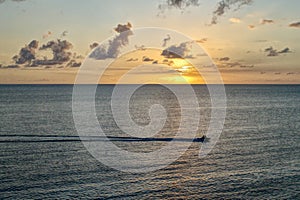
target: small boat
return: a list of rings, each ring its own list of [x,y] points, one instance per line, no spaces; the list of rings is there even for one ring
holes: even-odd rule
[[[204,136],[203,134],[203,136],[199,138],[196,138],[192,141],[197,142],[203,142],[208,139],[205,134]]]

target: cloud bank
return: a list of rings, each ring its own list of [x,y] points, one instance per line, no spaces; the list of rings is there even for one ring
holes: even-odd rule
[[[84,58],[81,56],[71,52],[73,45],[66,40],[56,40],[50,41],[39,48],[39,42],[36,40],[32,40],[29,44],[22,48],[20,50],[18,55],[16,55],[12,58],[15,63],[16,64],[12,65],[6,66],[6,68],[17,68],[22,65],[25,67],[39,67],[44,66],[48,67],[52,65],[63,65],[67,67],[78,67],[82,64],[76,60],[81,60]],[[49,50],[52,51],[53,58],[49,59],[46,56],[42,59],[38,59],[37,53],[40,53],[45,50]]]

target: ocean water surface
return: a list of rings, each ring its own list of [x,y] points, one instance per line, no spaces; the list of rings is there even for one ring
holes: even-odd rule
[[[227,105],[227,113],[224,127],[221,137],[212,151],[204,158],[198,158],[201,142],[191,142],[190,148],[178,159],[171,164],[159,170],[140,174],[119,171],[106,166],[94,158],[85,147],[78,136],[73,119],[72,110],[72,85],[0,85],[0,92],[0,198],[23,199],[34,199],[57,198],[67,199],[74,198],[113,199],[154,199],[158,198],[171,199],[223,199],[300,199],[300,85],[226,85]],[[148,124],[150,120],[148,109],[154,104],[160,104],[166,109],[168,118],[162,130],[151,140],[138,140],[131,138],[122,131],[115,122],[110,108],[111,96],[114,86],[110,85],[98,86],[96,97],[96,108],[98,121],[107,136],[109,136],[114,144],[127,151],[145,153],[154,151],[169,143],[164,138],[173,138],[180,125],[180,105],[174,94],[162,86],[154,85],[144,86],[135,92],[130,101],[130,110],[132,117],[137,124],[144,126]],[[199,136],[206,133],[210,119],[211,105],[210,97],[206,86],[194,85],[194,89],[199,101],[199,107],[190,109],[199,109],[201,117],[198,129]],[[177,143],[190,142],[184,138]],[[186,96],[186,101],[190,100],[190,96]]]

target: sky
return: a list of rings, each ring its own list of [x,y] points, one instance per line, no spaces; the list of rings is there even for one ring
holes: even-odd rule
[[[300,18],[298,9],[300,5],[300,0],[198,0],[127,0],[91,0],[87,1],[79,0],[0,0],[0,84],[74,84],[79,71],[91,65],[93,71],[86,71],[84,77],[102,70],[105,71],[99,79],[99,83],[142,83],[146,82],[165,83],[190,83],[194,84],[217,83],[221,80],[226,84],[300,84]],[[145,32],[137,30],[152,27],[163,30],[156,34],[152,28]],[[213,79],[213,75],[222,77]],[[104,68],[108,62],[109,68]]]

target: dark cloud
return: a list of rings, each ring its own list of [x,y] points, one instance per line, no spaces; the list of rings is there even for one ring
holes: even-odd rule
[[[125,60],[128,62],[133,62],[138,61],[138,58],[131,58],[129,59]]]
[[[229,61],[231,59],[228,57],[225,57],[217,59],[220,61],[225,62]]]
[[[278,52],[279,54],[290,53],[291,52],[289,48],[286,48]]]
[[[200,5],[199,0],[164,0],[164,2],[160,4],[159,5],[158,7],[160,11],[159,15],[163,14],[166,10],[174,9],[178,9],[182,11],[182,12],[189,7],[196,7]]]
[[[296,73],[292,72],[289,72],[285,75],[294,75]]]
[[[151,62],[155,60],[153,59],[152,59],[146,56],[143,56],[142,61],[147,62]]]
[[[224,61],[219,64],[218,63],[218,67],[223,68],[238,68],[236,67],[240,68],[245,69],[250,69],[256,67],[253,65],[245,64],[239,61],[231,62],[227,62],[230,60],[226,59],[229,57],[225,57],[225,61]],[[221,61],[221,59],[218,60]]]
[[[146,50],[145,46],[143,45],[140,46],[136,45],[135,46],[136,50],[141,50],[142,51]]]
[[[240,65],[240,68],[254,68],[254,65]]]
[[[300,22],[297,22],[289,24],[289,27],[298,28],[300,28]]]
[[[81,62],[77,62],[75,59],[71,59],[73,60],[70,60],[66,66],[67,67],[74,67],[72,68],[76,67],[80,67],[82,63]]]
[[[100,45],[96,42],[95,42],[91,44],[90,47],[91,50],[99,46]]]
[[[191,50],[191,46],[192,42],[184,42],[177,46],[175,45],[173,45],[164,50],[163,51],[161,55],[167,58],[182,58],[193,57],[189,54]]]
[[[261,24],[263,25],[268,24],[273,24],[274,22],[274,20],[268,19],[262,19],[260,23]]]
[[[44,50],[51,49],[53,54],[53,57],[51,61],[54,63],[61,64],[61,63],[69,61],[71,58],[72,54],[69,50],[73,48],[73,45],[69,42],[66,40],[61,41],[59,39],[55,41],[51,41],[41,47],[40,46],[40,50]]]
[[[16,65],[6,66],[8,68],[17,68],[22,66],[29,67],[33,67],[50,66],[57,65],[73,67],[78,67],[81,65],[81,61],[84,57],[71,52],[71,50],[73,47],[72,43],[66,40],[62,40],[56,39],[58,40],[53,40],[43,45],[39,49],[39,43],[37,40],[33,40],[28,44],[24,47],[20,49],[19,54],[14,56],[12,58]],[[43,56],[43,50],[51,50],[53,55],[52,59],[48,59],[47,56]]]
[[[288,47],[279,51],[278,50],[273,48],[274,47],[270,47],[268,48],[267,48],[263,51],[269,54],[267,54],[268,57],[272,57],[279,56],[281,54],[291,53],[290,47],[289,49]]]
[[[226,63],[225,66],[232,68],[233,67],[237,67],[241,66],[241,63],[237,62],[229,62],[231,63]]]
[[[99,60],[103,60],[109,58],[116,58],[119,54],[122,47],[126,46],[129,42],[129,36],[133,35],[133,33],[131,30],[132,26],[128,21],[128,23],[124,25],[120,24],[114,29],[118,34],[114,39],[110,40],[108,46],[102,45],[99,46],[91,53],[90,58],[93,58]]]
[[[169,40],[170,41],[171,40],[171,36],[168,34],[166,38],[163,39],[163,42],[162,47],[166,47]]]
[[[37,49],[38,47],[39,42],[36,40],[34,40],[30,42],[28,46],[28,47],[33,49]]]
[[[2,68],[9,69],[13,69],[20,68],[20,66],[18,65],[9,65],[5,66],[2,66]],[[1,67],[0,66],[0,68],[1,68]]]
[[[256,26],[254,25],[248,25],[248,29],[252,30],[256,28]]]
[[[217,24],[218,22],[218,18],[222,16],[229,10],[233,8],[236,10],[240,9],[240,8],[245,5],[249,5],[254,1],[252,0],[223,0],[218,2],[216,10],[213,12],[213,16],[211,22],[211,24]]]
[[[217,7],[213,13],[213,18],[212,16],[211,24],[217,24],[218,22],[218,18],[224,15],[227,11],[232,9],[237,10],[241,8],[241,7],[245,5],[249,5],[255,0],[221,0],[217,3]],[[160,11],[158,15],[164,14],[166,10],[174,9],[178,9],[184,12],[187,8],[192,7],[196,7],[200,6],[200,1],[198,0],[164,0],[164,2],[158,5],[159,11]]]
[[[19,54],[14,56],[13,59],[14,60],[16,64],[23,64],[28,63],[26,64],[31,64],[31,63],[35,58],[36,51],[38,47],[38,43],[39,44],[37,40],[34,40],[29,43],[29,44],[22,48],[21,49],[19,52]]]
[[[129,23],[122,25],[123,24],[118,24],[116,28],[114,28],[115,31],[119,33],[126,32],[126,31],[130,31],[132,27],[131,23],[127,22]]]
[[[195,42],[200,43],[204,43],[208,41],[208,39],[206,38],[201,38],[203,39],[195,40]]]
[[[266,55],[270,57],[278,56],[278,51],[274,49],[272,48],[274,47],[268,47],[270,48],[266,48],[265,51],[265,52],[269,53]]]

